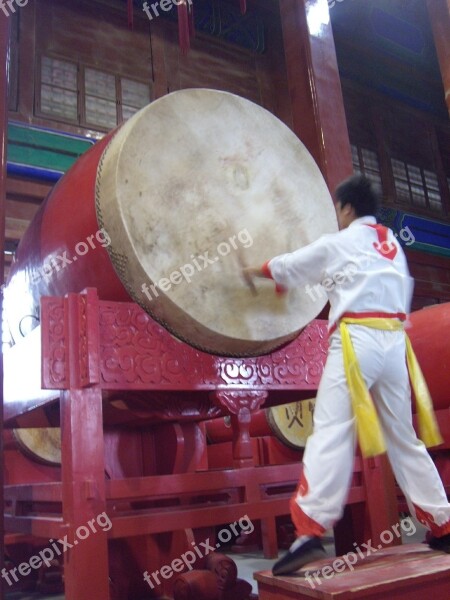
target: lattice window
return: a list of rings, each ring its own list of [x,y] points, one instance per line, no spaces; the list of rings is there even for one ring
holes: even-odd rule
[[[127,119],[140,109],[150,102],[150,91],[148,86],[140,82],[125,78],[121,78],[121,84],[122,106],[123,119]]]
[[[352,144],[351,147],[353,168],[355,172],[365,175],[370,180],[376,184],[381,188],[381,184],[382,186],[380,167],[377,154],[373,151],[366,148],[356,146]]]
[[[392,158],[391,162],[394,179],[397,201],[402,203],[406,203],[416,207],[428,208],[436,212],[442,212],[443,208],[438,179],[437,174],[429,170],[412,165],[396,159]]]
[[[84,72],[85,88],[85,109],[86,121],[88,124],[97,125],[108,128],[112,128],[116,125],[118,120],[117,113],[117,104],[116,79],[114,75],[90,68],[85,68]]]
[[[42,57],[41,66],[41,99],[40,106],[42,112],[56,117],[60,117],[65,120],[76,121],[78,116],[78,107],[77,103],[78,95],[78,69],[77,64],[47,57]]]
[[[439,183],[438,178],[436,173],[427,170],[423,170],[423,175],[425,182],[425,188],[427,192],[429,205],[433,211],[443,211],[443,206],[442,199],[439,187]]]
[[[85,126],[106,129],[111,129],[149,103],[151,99],[150,88],[148,84],[101,70],[57,58],[43,56],[41,60],[40,85],[40,101],[38,105],[38,112],[43,115],[47,115],[60,120],[72,122]]]

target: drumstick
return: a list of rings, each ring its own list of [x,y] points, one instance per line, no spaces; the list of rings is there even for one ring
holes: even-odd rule
[[[242,253],[237,248],[237,259],[240,266],[242,275],[245,282],[248,286],[253,296],[259,295],[256,287],[252,278],[249,274],[244,271],[247,266],[244,261],[242,255]]]
[[[241,249],[235,246],[236,254],[238,263],[241,268],[242,275],[245,282],[249,288],[253,296],[258,295],[258,292],[251,276],[243,270],[247,267],[247,266],[243,258]],[[230,235],[233,231],[229,220],[225,218],[226,229]],[[235,236],[229,235],[230,239]]]

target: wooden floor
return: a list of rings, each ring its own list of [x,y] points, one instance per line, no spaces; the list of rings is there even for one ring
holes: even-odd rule
[[[298,571],[295,575],[274,577],[269,570],[254,574],[258,584],[259,600],[308,600],[312,598],[323,600],[354,600],[362,598],[369,600],[450,600],[450,555],[430,550],[426,544],[410,544],[379,550],[364,558],[360,558],[350,567],[342,561],[338,562],[338,558],[328,558],[309,564],[307,570]],[[349,562],[353,562],[354,558],[349,556]]]

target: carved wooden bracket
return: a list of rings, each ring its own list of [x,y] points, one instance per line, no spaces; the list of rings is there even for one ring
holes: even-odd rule
[[[252,414],[260,409],[267,399],[268,395],[268,391],[244,390],[218,390],[211,394],[213,402],[217,403],[228,411],[231,415],[231,423],[233,434],[233,457],[235,466],[249,466],[254,465],[252,444],[250,436],[250,426]]]

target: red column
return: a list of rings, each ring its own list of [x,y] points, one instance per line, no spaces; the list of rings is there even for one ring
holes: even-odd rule
[[[331,190],[341,181],[352,173],[351,153],[338,68],[327,0],[280,0],[280,8],[289,90],[292,108],[294,131],[303,142],[316,160]]]
[[[450,0],[427,0],[428,9],[432,28],[444,86],[446,103],[450,114]]]
[[[7,95],[8,91],[7,68],[7,58],[9,42],[9,24],[5,14],[0,14],[0,284],[3,284],[4,263],[5,221],[6,172],[7,116]],[[3,450],[2,446],[3,434],[3,356],[0,352],[0,387],[1,393],[0,416],[0,518],[0,572],[3,567],[4,549],[3,506]],[[2,301],[3,297],[0,293],[0,316],[2,313]],[[3,598],[2,586],[0,584],[0,599]]]
[[[284,42],[289,91],[291,100],[294,131],[303,142],[314,157],[326,180],[330,191],[334,191],[337,184],[353,173],[350,144],[345,114],[341,85],[327,0],[279,0]],[[385,465],[381,464],[376,478],[372,475],[365,483],[366,489],[375,489],[379,494],[376,500],[366,504],[366,509],[372,511],[366,518],[368,526],[381,526],[373,511],[373,506],[377,501],[383,505],[386,525],[396,520],[397,510],[395,493],[391,490],[382,495],[380,486],[382,481],[389,476]],[[363,464],[363,470],[370,474],[369,465]]]

